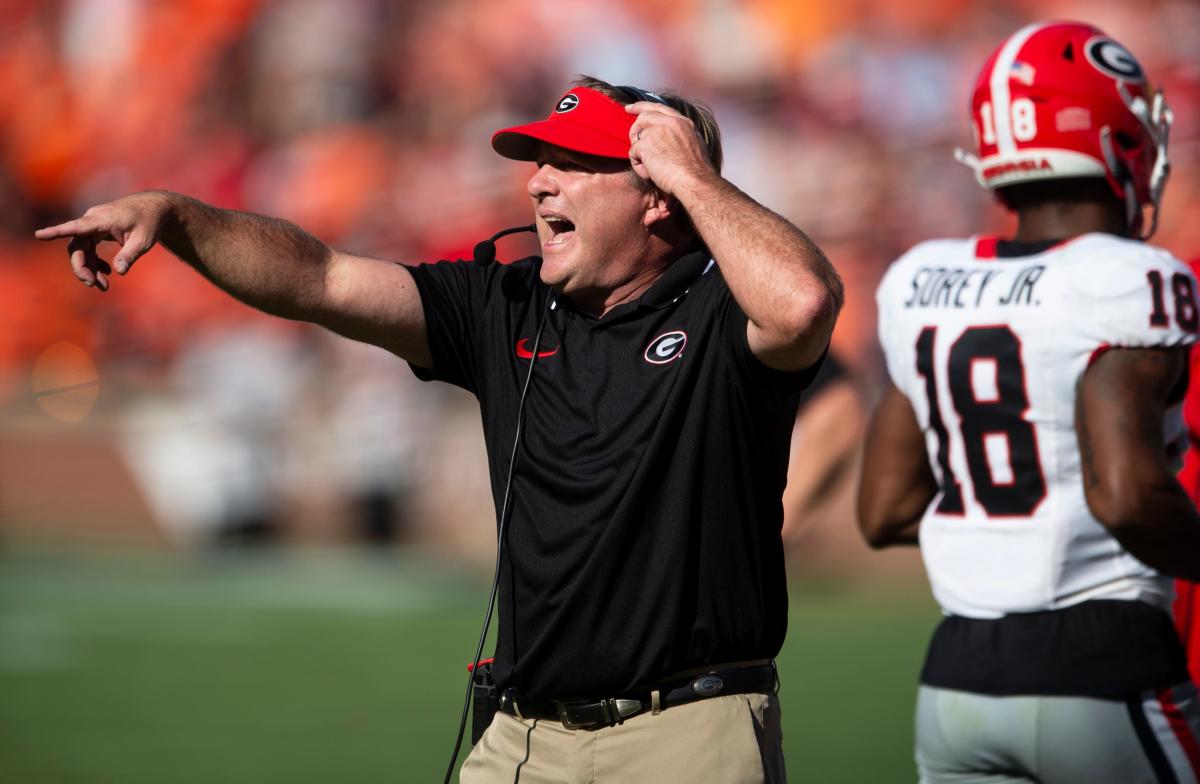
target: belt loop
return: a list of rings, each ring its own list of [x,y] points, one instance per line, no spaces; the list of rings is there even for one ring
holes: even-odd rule
[[[661,711],[661,697],[659,689],[651,690],[651,708],[652,715],[658,715]]]
[[[512,707],[511,713],[524,722],[524,717],[520,710],[516,700],[516,689],[513,687],[509,687],[502,692],[499,699],[499,708],[508,713],[507,705]]]

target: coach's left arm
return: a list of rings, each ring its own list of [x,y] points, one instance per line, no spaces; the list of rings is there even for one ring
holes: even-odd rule
[[[747,336],[751,350],[766,365],[781,370],[798,370],[808,367],[824,353],[843,302],[843,286],[836,271],[816,244],[792,223],[751,199],[719,174],[709,162],[692,121],[665,105],[638,101],[626,109],[638,115],[629,135],[632,143],[630,155],[634,171],[677,200],[717,262],[734,297],[749,319]]]

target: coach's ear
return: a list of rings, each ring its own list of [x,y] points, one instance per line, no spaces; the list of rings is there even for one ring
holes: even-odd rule
[[[646,208],[643,219],[643,225],[649,228],[661,227],[677,213],[682,211],[678,201],[655,187],[654,189],[646,194]]]

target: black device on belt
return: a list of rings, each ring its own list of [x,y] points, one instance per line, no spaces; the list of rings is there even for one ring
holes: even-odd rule
[[[492,721],[495,713],[499,710],[498,693],[492,674],[492,667],[493,659],[488,659],[481,662],[476,666],[467,666],[472,673],[472,728],[471,741],[472,745],[476,745]]]
[[[518,718],[560,721],[568,729],[596,729],[620,724],[627,719],[654,708],[663,709],[722,695],[775,692],[777,685],[777,675],[774,662],[760,664],[717,668],[690,677],[683,681],[670,681],[654,691],[658,692],[657,706],[652,691],[627,696],[595,700],[543,701],[522,701],[514,688],[505,689],[499,696],[499,709]]]

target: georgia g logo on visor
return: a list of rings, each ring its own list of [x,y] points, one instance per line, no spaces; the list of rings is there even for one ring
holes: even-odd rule
[[[651,364],[666,364],[681,357],[687,341],[687,336],[685,332],[677,330],[662,334],[650,342],[644,353],[644,359]]]
[[[569,93],[560,100],[555,109],[555,113],[566,113],[576,108],[579,104],[580,100],[574,93]]]

